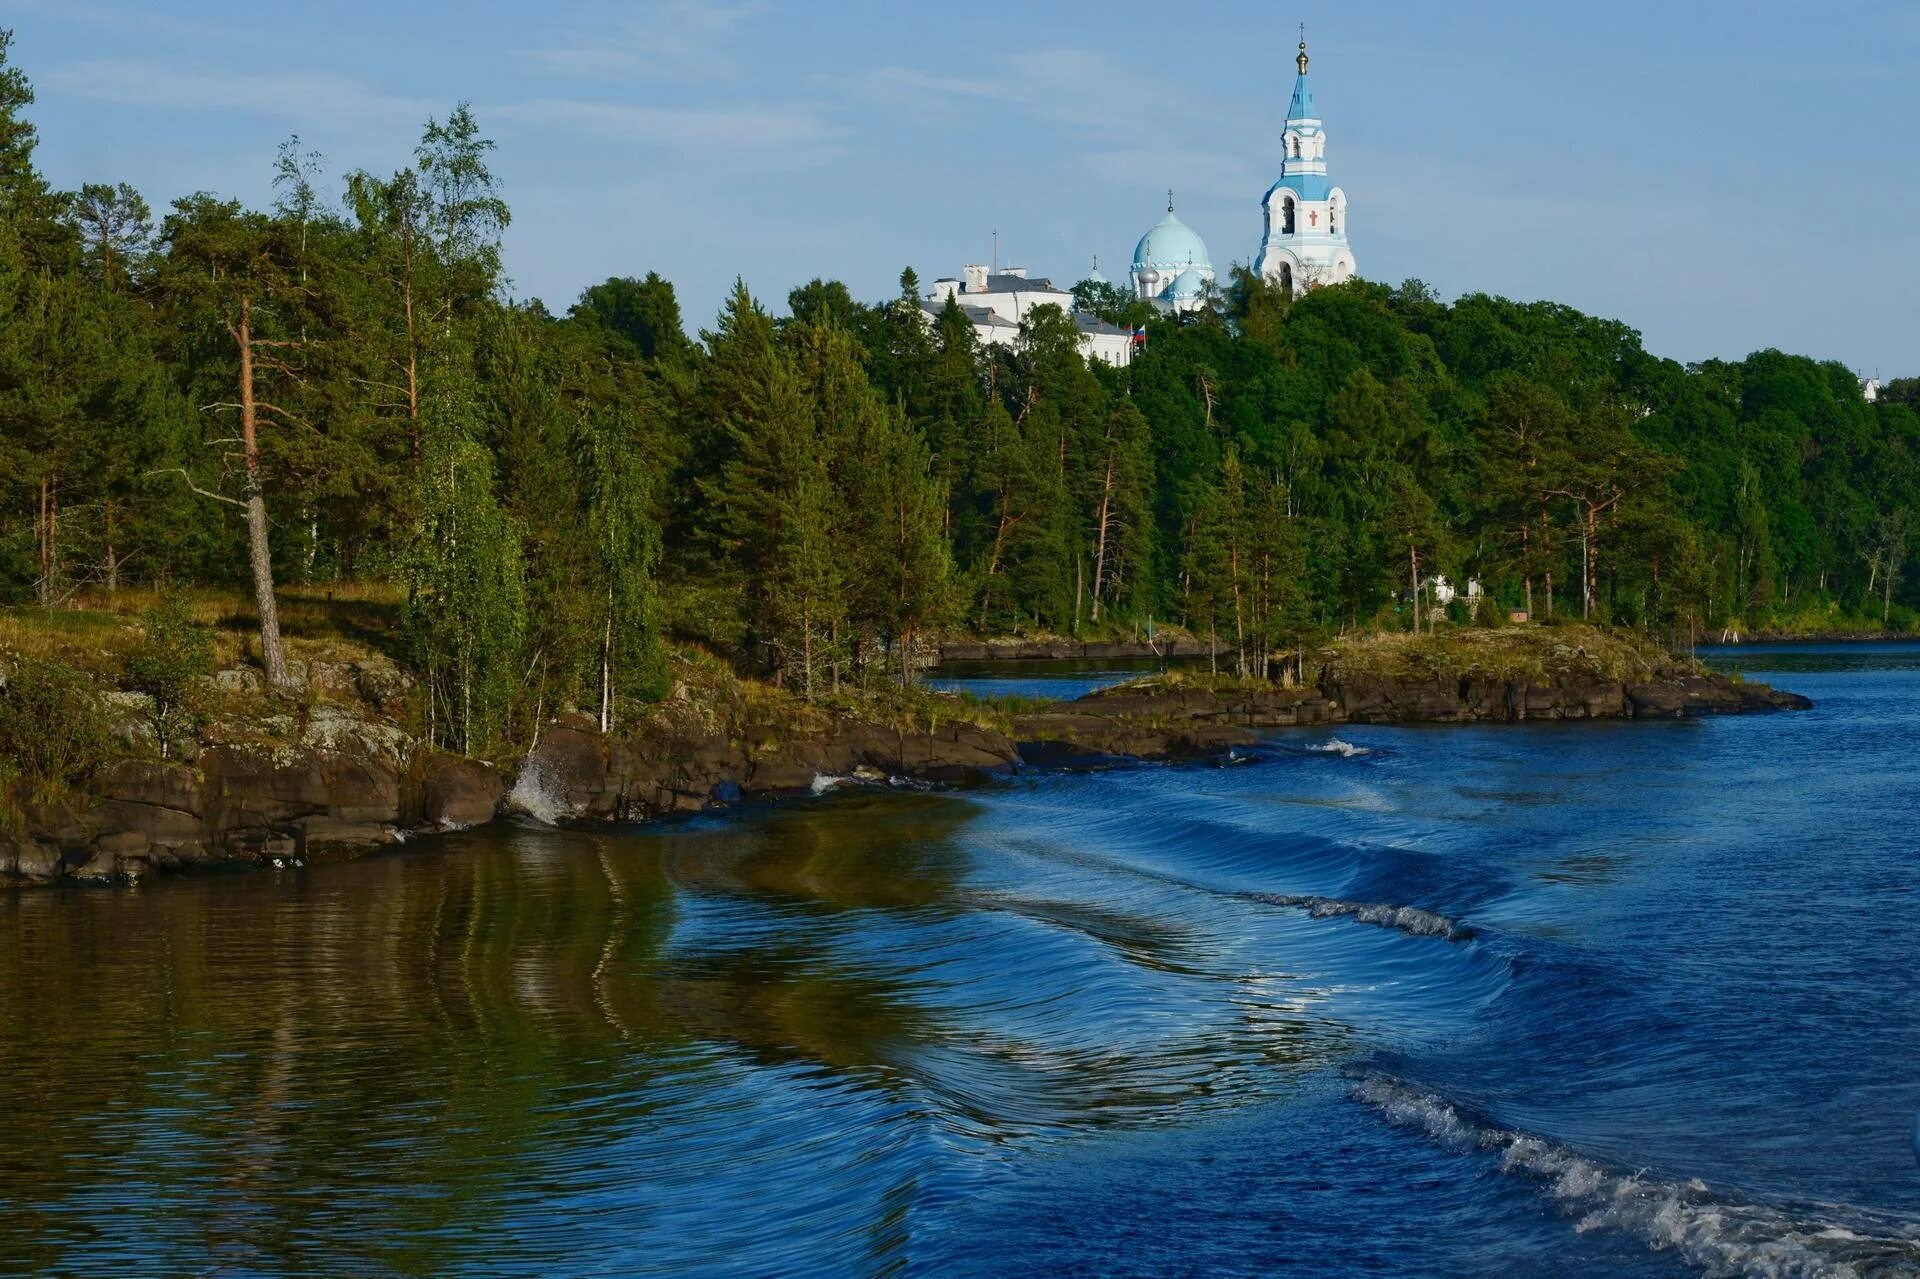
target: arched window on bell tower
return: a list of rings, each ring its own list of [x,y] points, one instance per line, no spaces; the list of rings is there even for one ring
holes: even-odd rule
[[[1338,204],[1330,204],[1329,209],[1329,223],[1328,230],[1330,234],[1338,234],[1340,210]]]
[[[1291,264],[1283,263],[1280,268],[1279,275],[1279,283],[1281,288],[1291,293],[1293,289],[1293,272]]]
[[[1282,212],[1283,218],[1282,233],[1290,235],[1296,232],[1296,205],[1294,200],[1291,196],[1283,197]]]
[[[1287,140],[1289,157],[1296,159],[1300,157],[1300,141],[1298,135],[1289,135]]]

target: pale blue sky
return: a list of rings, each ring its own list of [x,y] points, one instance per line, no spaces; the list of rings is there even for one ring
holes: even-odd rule
[[[1259,237],[1258,199],[1276,174],[1297,21],[1307,20],[1332,175],[1349,192],[1353,243],[1363,276],[1392,282],[1418,275],[1449,297],[1475,290],[1561,301],[1638,327],[1653,351],[1688,360],[1777,345],[1890,375],[1920,373],[1920,6],[1901,0],[1438,4],[1416,0],[1341,4],[814,0],[504,3],[499,0],[350,2],[3,0],[0,23],[17,28],[16,59],[38,86],[43,167],[58,184],[127,179],[158,205],[199,187],[264,203],[274,146],[292,130],[325,155],[332,173],[404,163],[424,118],[468,98],[491,137],[514,216],[505,256],[517,292],[563,310],[586,283],[656,269],[677,283],[691,328],[707,324],[736,272],[771,303],[812,275],[844,278],[861,297],[887,295],[907,262],[927,280],[986,257],[997,227],[1003,258],[1070,283],[1098,252],[1104,273],[1118,279],[1170,186],[1219,267],[1251,257]]]

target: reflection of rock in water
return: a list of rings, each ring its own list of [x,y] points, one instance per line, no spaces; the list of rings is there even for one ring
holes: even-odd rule
[[[1105,897],[1105,882],[1076,872],[1054,883],[1008,886],[980,873],[992,846],[961,838],[980,808],[961,795],[852,792],[822,802],[630,832],[493,825],[421,842],[410,854],[282,875],[183,879],[142,894],[22,895],[0,935],[0,1066],[13,1080],[44,1081],[0,1148],[19,1223],[98,1201],[103,1167],[126,1189],[125,1209],[100,1225],[270,1270],[324,1258],[325,1269],[384,1271],[402,1239],[409,1269],[440,1273],[482,1268],[467,1251],[486,1241],[491,1265],[543,1245],[520,1215],[584,1189],[645,1217],[667,1195],[697,1228],[725,1233],[710,1201],[754,1205],[778,1237],[811,1194],[857,1215],[892,1176],[924,1173],[930,1147],[947,1152],[1151,1117],[1213,1098],[1225,1071],[1317,1052],[1308,1020],[1270,1009],[1253,1025],[1214,981],[1204,936]],[[346,1179],[354,1183],[352,1226],[313,1220],[302,1205]],[[1156,1014],[1134,1017],[1135,996],[1154,999]],[[58,1248],[28,1264],[61,1270]],[[298,1257],[282,1231],[303,1221]]]

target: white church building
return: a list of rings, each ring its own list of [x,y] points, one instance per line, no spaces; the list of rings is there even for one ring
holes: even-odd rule
[[[1215,274],[1202,238],[1175,215],[1173,193],[1169,190],[1167,214],[1139,240],[1133,257],[1133,278],[1136,296],[1174,313],[1185,313],[1203,305],[1215,282]]]
[[[1357,272],[1348,240],[1347,194],[1329,178],[1326,155],[1327,138],[1309,81],[1307,46],[1303,36],[1296,55],[1297,76],[1283,129],[1281,174],[1262,199],[1263,233],[1253,264],[1260,275],[1298,295],[1313,287],[1345,281]],[[1139,242],[1132,262],[1135,295],[1170,313],[1184,313],[1203,305],[1216,277],[1203,240],[1175,215],[1170,192],[1167,213]]]
[[[1252,264],[1260,276],[1298,296],[1312,288],[1339,283],[1357,274],[1349,241],[1348,201],[1345,192],[1331,181],[1327,163],[1327,137],[1308,78],[1309,59],[1303,31],[1296,58],[1297,76],[1284,121],[1280,175],[1262,197],[1263,233]],[[961,306],[982,346],[1009,346],[1018,338],[1023,320],[1036,306],[1056,305],[1077,323],[1083,355],[1120,367],[1131,362],[1139,336],[1078,309],[1074,295],[1019,267],[968,265],[961,277],[936,280],[922,307],[929,324],[951,300]],[[1171,190],[1165,215],[1138,240],[1130,277],[1134,296],[1169,314],[1184,314],[1205,306],[1215,291],[1216,274],[1203,239],[1176,215]],[[1096,260],[1092,280],[1101,283]]]

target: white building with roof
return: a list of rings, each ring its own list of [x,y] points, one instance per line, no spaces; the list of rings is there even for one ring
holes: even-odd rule
[[[1079,328],[1081,353],[1090,360],[1097,359],[1115,367],[1130,364],[1134,348],[1130,331],[1107,323],[1079,309],[1072,293],[1057,288],[1046,277],[1030,277],[1025,267],[1007,267],[996,272],[983,265],[963,266],[963,277],[937,279],[921,308],[930,324],[951,299],[956,302],[972,324],[977,340],[984,346],[1013,346],[1025,320],[1037,306],[1057,306]]]

